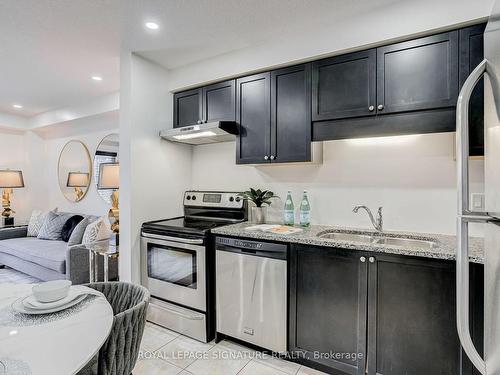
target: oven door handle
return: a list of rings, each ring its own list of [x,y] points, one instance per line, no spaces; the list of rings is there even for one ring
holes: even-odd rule
[[[192,239],[186,238],[176,237],[161,235],[157,235],[149,233],[146,233],[142,231],[141,234],[142,237],[147,238],[162,240],[176,242],[188,244],[195,244],[202,245],[204,241],[203,239]]]

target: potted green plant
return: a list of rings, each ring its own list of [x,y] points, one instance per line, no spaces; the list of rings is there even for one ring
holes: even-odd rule
[[[280,198],[271,191],[267,190],[263,190],[250,188],[250,190],[244,192],[239,195],[255,204],[255,206],[251,207],[251,214],[252,222],[258,224],[262,224],[266,222],[267,208],[272,202],[270,201],[275,198]]]

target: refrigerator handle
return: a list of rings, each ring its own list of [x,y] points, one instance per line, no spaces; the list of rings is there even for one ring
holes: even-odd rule
[[[478,82],[487,71],[487,61],[485,58],[472,72],[466,80],[458,96],[456,112],[456,137],[457,163],[458,199],[458,215],[473,215],[480,216],[484,213],[474,213],[470,211],[469,200],[469,111],[469,102],[473,91]]]
[[[461,344],[468,357],[481,374],[486,374],[486,364],[479,354],[472,341],[469,324],[469,262],[468,239],[468,221],[484,221],[488,216],[484,213],[473,213],[469,207],[469,170],[468,166],[469,152],[469,131],[468,127],[469,109],[469,103],[472,92],[477,83],[486,72],[487,61],[483,60],[473,71],[465,82],[458,97],[456,113],[457,151],[460,155],[457,155],[458,201],[457,236],[456,276],[457,288],[457,329]]]

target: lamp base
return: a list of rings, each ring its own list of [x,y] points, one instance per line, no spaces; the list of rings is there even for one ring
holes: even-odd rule
[[[2,226],[13,226],[14,224],[14,217],[2,217]]]

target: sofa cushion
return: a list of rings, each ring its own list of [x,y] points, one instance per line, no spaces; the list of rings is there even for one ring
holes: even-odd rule
[[[64,242],[68,242],[72,234],[72,233],[79,223],[84,219],[83,216],[78,215],[74,215],[69,218],[63,226],[61,233],[61,237]]]
[[[68,241],[68,246],[72,246],[81,244],[82,243],[82,239],[86,229],[90,222],[89,221],[88,217],[86,217],[81,221],[80,221],[76,227],[74,229]]]
[[[43,212],[39,210],[34,210],[31,216],[28,224],[27,235],[29,237],[37,237],[41,228],[43,225],[48,214],[48,212]],[[56,207],[53,211],[53,212],[57,212],[57,208]]]
[[[66,258],[67,244],[62,241],[41,240],[41,239],[30,237],[24,237],[22,238],[14,238],[0,241],[0,252],[3,253],[12,255],[22,259],[56,271],[60,273],[64,274],[66,270]]]
[[[99,240],[99,232],[104,221],[103,218],[99,218],[98,220],[94,221],[88,225],[84,233],[82,240],[82,244],[88,245]]]
[[[58,214],[53,212],[49,212],[47,217],[38,235],[37,239],[52,240],[61,240],[61,235],[62,229],[67,220],[71,215],[67,214]]]

